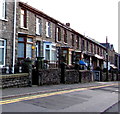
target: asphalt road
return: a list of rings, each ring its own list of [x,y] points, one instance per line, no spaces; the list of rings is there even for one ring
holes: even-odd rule
[[[109,83],[93,86],[95,87],[90,87],[88,86],[84,88],[85,87],[80,87],[76,89],[66,89],[57,91],[53,91],[45,93],[33,94],[35,95],[20,96],[13,98],[8,98],[2,100],[4,101],[0,101],[0,104],[2,104],[2,112],[101,112],[99,113],[106,112],[117,112],[119,111],[118,104],[116,104],[120,99],[117,98],[119,98],[118,96],[119,90],[118,92],[118,87],[117,83],[112,82],[114,83]],[[113,84],[115,85],[110,85]]]
[[[114,112],[118,111],[120,114],[120,100],[119,102],[113,105],[104,111],[105,113],[108,112]]]

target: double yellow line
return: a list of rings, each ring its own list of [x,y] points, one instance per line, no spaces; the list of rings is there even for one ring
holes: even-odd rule
[[[68,93],[80,91],[93,89],[105,87],[116,85],[119,85],[117,84],[110,84],[108,85],[104,85],[92,87],[84,88],[80,88],[68,90],[64,90],[56,92],[42,94],[38,95],[34,95],[25,97],[18,98],[7,100],[0,101],[0,105],[5,104],[14,103],[26,100],[28,100],[40,98],[46,97],[50,96],[63,94]]]

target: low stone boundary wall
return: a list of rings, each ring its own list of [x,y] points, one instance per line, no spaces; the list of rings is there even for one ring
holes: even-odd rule
[[[93,80],[93,72],[92,72],[88,70],[81,70],[79,71],[80,73],[80,82],[83,83],[92,82]]]
[[[42,69],[44,70],[39,70],[38,76],[39,82],[38,86],[39,85],[45,85],[56,84],[60,84],[60,79],[61,73],[60,69]]]
[[[113,73],[109,73],[108,76],[108,81],[116,81],[120,80],[120,74],[115,73],[111,74]],[[106,73],[102,73],[102,81],[105,81],[106,79]],[[118,77],[118,78],[117,79],[117,77]]]
[[[66,70],[65,73],[65,82],[66,84],[79,83],[79,71],[77,70]]]
[[[120,74],[118,74],[118,81],[120,81]]]
[[[27,73],[17,73],[19,74],[14,74],[0,75],[0,81],[1,83],[0,88],[5,88],[17,86],[18,87],[24,86],[28,86],[29,80],[29,74]]]
[[[70,82],[70,84],[73,83],[80,83],[78,82],[82,83],[85,83],[93,81],[93,73],[91,71],[87,70],[78,70],[80,71],[76,70],[66,70],[65,73],[65,83],[69,84]]]

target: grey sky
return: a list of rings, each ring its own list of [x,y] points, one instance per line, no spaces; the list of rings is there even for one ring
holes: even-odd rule
[[[115,51],[118,52],[118,1],[120,0],[20,0],[26,2],[26,1],[32,6],[42,11],[52,17],[62,22],[62,23],[66,23],[69,22],[71,27],[72,28],[82,34],[89,37],[94,39],[98,41],[99,42],[105,42],[106,40],[106,36],[108,36],[108,42],[109,42],[114,45]]]

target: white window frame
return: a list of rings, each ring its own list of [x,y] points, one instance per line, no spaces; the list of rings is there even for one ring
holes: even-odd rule
[[[49,37],[50,38],[52,34],[51,31],[51,22],[47,21],[46,24],[46,37]]]
[[[20,22],[22,28],[23,26],[24,28],[24,13],[25,13],[23,9],[21,9],[20,16],[21,14],[20,18],[21,24]]]
[[[58,32],[58,26],[56,29],[56,42],[58,42],[58,36],[59,38],[58,34],[59,30]]]
[[[46,59],[46,50],[52,51],[50,50],[51,49],[51,43],[47,43],[46,42],[44,43],[44,61]],[[49,48],[46,48],[47,45],[49,45]],[[50,59],[51,59],[51,54],[50,54]],[[51,52],[50,52],[51,53]]]
[[[5,19],[6,13],[6,0],[0,0],[0,19]]]
[[[24,18],[25,12],[22,8],[20,11],[20,19],[21,23],[20,21],[21,27],[24,27]]]
[[[33,44],[27,43],[26,44],[26,58],[29,58],[27,57],[32,58],[32,52],[33,54],[32,49]],[[29,49],[31,50],[28,50]]]
[[[51,63],[55,63],[53,62],[57,61],[57,52],[55,47],[57,46],[55,44],[51,44]],[[54,55],[55,53],[54,60],[52,60],[53,56],[52,58],[53,54],[53,50],[55,52]],[[56,59],[55,57],[56,55]]]
[[[28,23],[27,20],[28,22],[27,15],[27,11],[21,8],[20,13],[20,28],[28,30]]]
[[[4,60],[2,65],[0,65],[0,67],[1,67],[5,66],[5,62],[6,52],[6,40],[2,39],[0,39],[0,41],[4,41],[4,46],[0,46],[0,50],[1,48],[4,49]]]
[[[36,34],[38,35],[42,35],[42,22],[41,18],[36,18]]]
[[[49,43],[45,42],[44,43],[44,61],[46,58],[46,50],[49,50],[50,52],[50,62],[53,63],[52,60],[53,62],[52,57],[52,51],[57,51],[55,50],[57,49],[52,47],[54,46],[55,47],[57,45],[52,43],[47,42]],[[47,45],[49,45],[49,48],[46,48]],[[57,59],[57,54],[56,56],[56,61]]]

